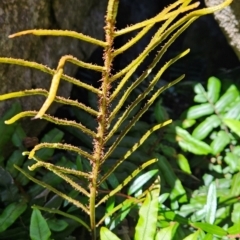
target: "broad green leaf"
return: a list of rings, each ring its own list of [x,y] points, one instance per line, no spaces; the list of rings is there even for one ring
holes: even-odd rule
[[[231,152],[227,152],[225,158],[224,156],[224,160],[230,168],[232,172],[239,171],[240,169],[240,167],[239,156]]]
[[[197,231],[196,232],[191,234],[183,239],[184,240],[198,240],[200,236],[199,236],[201,233],[199,230]]]
[[[234,224],[240,223],[240,203],[235,203],[233,207],[233,210],[231,215],[231,219],[233,223],[236,223]],[[240,232],[240,227],[239,229],[239,234]]]
[[[201,240],[212,240],[213,239],[213,235],[209,233]]]
[[[4,231],[15,222],[18,217],[26,210],[27,206],[25,203],[11,203],[5,208],[0,216],[0,232],[2,232]]]
[[[231,85],[228,89],[220,98],[216,103],[215,106],[216,111],[219,112],[219,113],[224,111],[227,107],[231,105],[231,103],[235,101],[239,95],[239,92],[235,85]]]
[[[239,120],[240,116],[240,99],[239,99],[232,104],[232,105],[223,116],[223,118],[228,119],[232,119]]]
[[[187,112],[187,119],[197,119],[204,116],[209,115],[213,113],[214,113],[214,109],[212,105],[209,103],[205,103],[203,104],[202,104],[190,107]]]
[[[194,92],[197,94],[202,94],[206,92],[203,86],[201,85],[203,84],[197,83],[194,87]]]
[[[216,214],[217,206],[217,194],[216,183],[214,182],[212,182],[209,187],[207,197],[207,201],[205,206],[206,216],[206,222],[212,224],[214,223]]]
[[[233,132],[239,136],[240,138],[240,121],[232,119],[224,119],[223,121],[231,130]]]
[[[216,155],[222,152],[230,142],[230,138],[229,134],[222,130],[218,132],[217,135],[212,142],[210,146],[211,146],[212,150],[212,152],[215,156]]]
[[[207,95],[208,99],[211,103],[215,103],[218,100],[221,88],[221,83],[219,79],[215,77],[211,77],[208,79],[207,90],[208,88]]]
[[[223,229],[220,227],[213,224],[198,222],[194,223],[191,223],[192,226],[202,230],[208,233],[213,234],[219,236],[226,236],[227,234],[227,232]]]
[[[165,157],[170,158],[176,157],[177,154],[175,148],[172,147],[164,144],[160,144],[160,148]]]
[[[63,132],[56,128],[53,129],[44,135],[44,136],[41,140],[42,143],[46,142],[51,143],[61,142],[62,139],[64,134]],[[41,159],[44,160],[48,160],[53,154],[55,149],[51,148],[43,148],[43,149],[38,150],[36,155]]]
[[[12,137],[12,143],[13,143],[15,147],[22,148],[22,144],[23,146],[22,142],[25,137],[26,137],[26,133],[25,132],[19,123],[16,128]]]
[[[210,146],[204,142],[200,141],[201,140],[196,139],[190,135],[187,131],[179,127],[176,127],[177,139],[178,142],[181,148],[185,150],[193,153],[197,155],[206,155],[210,153],[211,153],[212,150]]]
[[[105,227],[101,227],[100,232],[100,239],[103,240],[120,240],[117,236]]]
[[[14,116],[16,114],[20,112],[21,111],[21,107],[19,103],[14,103],[12,106],[4,115],[0,120],[0,131],[1,135],[0,140],[0,151],[2,151],[2,150],[5,145],[6,144],[11,141],[11,138],[14,133],[15,129],[17,125],[17,123],[11,124],[12,125],[7,125],[5,124],[5,120],[7,120]]]
[[[198,94],[194,96],[194,102],[199,103],[206,103],[207,101],[206,95],[204,94]]]
[[[195,124],[196,122],[196,120],[194,119],[184,119],[184,121],[182,123],[182,127],[185,129],[189,128]]]
[[[177,229],[179,225],[178,223],[172,223],[171,225],[165,228],[162,228],[157,234],[155,238],[155,240],[169,240],[173,239],[174,236]]]
[[[160,99],[155,105],[154,110],[154,114],[157,121],[159,123],[163,122],[169,119],[169,116],[167,112],[165,107],[162,106],[162,102]]]
[[[221,121],[217,115],[210,115],[212,116],[208,117],[197,126],[193,131],[192,136],[197,139],[200,140],[202,140],[208,136],[214,128],[218,127],[221,123]]]
[[[235,174],[232,179],[231,189],[230,192],[231,196],[239,196],[240,194],[240,186],[239,188],[240,184],[240,172],[239,172]]]
[[[41,213],[38,209],[33,209],[32,216],[31,214],[30,231],[30,236],[32,240],[49,240],[51,233],[46,220],[43,217]]]
[[[147,182],[154,176],[159,172],[157,171],[159,170],[155,169],[142,174],[134,180],[130,187],[129,186],[128,195],[131,195],[137,191]]]
[[[178,154],[177,157],[177,162],[181,170],[189,174],[191,174],[191,171],[189,163],[187,159],[184,155],[180,154]]]
[[[13,178],[15,178],[19,173],[19,172],[15,167],[14,169],[14,164],[20,166],[21,166],[26,158],[27,157],[22,155],[22,151],[20,150],[15,150],[11,155],[8,160],[6,164],[6,170],[10,173]]]
[[[134,239],[139,240],[153,240],[155,236],[156,232],[157,225],[158,209],[158,199],[160,192],[160,179],[158,176],[158,178],[155,182],[152,189],[147,193],[145,200],[141,207],[139,211],[139,217],[137,225],[135,229],[135,234]]]
[[[66,221],[59,219],[53,218],[55,219],[49,219],[47,222],[50,229],[56,232],[58,232],[62,231],[67,228],[68,224]]]
[[[168,161],[164,156],[157,154],[156,155],[158,159],[158,164],[161,172],[167,184],[171,187],[172,191],[170,197],[172,199],[178,200],[181,203],[186,201],[187,199],[186,192],[182,185],[180,180],[179,180],[174,172],[172,167]]]
[[[230,235],[240,234],[238,233],[240,233],[240,221],[237,222],[239,223],[237,223],[232,226],[227,229],[229,230],[227,230]]]

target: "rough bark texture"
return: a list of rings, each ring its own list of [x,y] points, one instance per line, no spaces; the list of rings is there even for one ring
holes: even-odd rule
[[[218,21],[219,25],[223,31],[227,38],[229,43],[235,52],[239,59],[240,59],[240,1],[238,0],[233,0],[232,4],[224,9],[215,13],[214,14],[216,20]],[[211,6],[219,4],[223,2],[223,0],[205,0],[205,2],[207,6]]]
[[[66,1],[58,0],[1,0],[0,9],[0,57],[7,57],[20,58],[45,64],[52,68],[56,68],[59,58],[64,55],[69,54],[83,60],[88,58],[94,50],[96,46],[74,39],[59,37],[40,37],[29,35],[12,39],[8,39],[8,35],[22,30],[31,29],[65,29],[78,31],[99,39],[103,39],[104,16],[107,4],[107,0],[70,0]],[[26,89],[39,88],[49,89],[51,76],[40,72],[40,71],[22,67],[4,64],[0,64],[0,94]],[[24,110],[38,110],[43,102],[44,98],[36,96],[14,100],[20,102]],[[71,85],[62,81],[58,94],[68,98],[71,90]],[[43,128],[44,124],[36,125],[33,120],[28,127],[28,133],[35,135]],[[12,101],[0,102],[0,118],[10,106]],[[64,72],[72,76],[75,74],[77,67],[69,63]],[[55,112],[57,105],[54,105],[50,111],[51,115]]]

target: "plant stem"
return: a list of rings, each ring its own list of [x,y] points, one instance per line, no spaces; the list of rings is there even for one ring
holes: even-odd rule
[[[90,201],[89,205],[90,211],[90,218],[92,238],[94,240],[96,239],[96,230],[95,207],[95,203],[97,194],[97,190],[98,184],[97,185],[98,178],[98,174],[99,170],[104,154],[105,136],[107,135],[109,118],[109,108],[108,110],[111,85],[109,80],[111,76],[112,63],[114,58],[113,53],[114,31],[115,27],[115,23],[119,1],[120,0],[109,0],[107,9],[106,24],[104,29],[105,31],[105,40],[107,44],[104,50],[104,70],[102,74],[101,94],[99,94],[99,110],[97,119],[98,123],[97,134],[96,138],[94,140],[94,149],[92,163],[92,180],[90,184]]]

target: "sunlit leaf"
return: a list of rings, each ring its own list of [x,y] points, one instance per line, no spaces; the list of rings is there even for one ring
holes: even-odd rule
[[[158,209],[158,199],[160,191],[160,179],[158,178],[155,182],[152,189],[147,193],[146,198],[143,204],[140,209],[139,213],[139,217],[137,225],[135,229],[135,234],[134,239],[143,240],[150,240],[154,239],[156,232],[157,223]]]
[[[212,116],[208,117],[197,126],[193,131],[192,136],[197,139],[200,140],[202,140],[206,138],[211,132],[214,128],[218,127],[221,123],[221,121],[217,115],[210,115]]]
[[[181,170],[189,174],[191,174],[191,171],[189,163],[187,159],[184,155],[180,154],[178,154],[177,157],[177,162]]]
[[[128,195],[132,195],[134,193],[138,190],[147,182],[154,176],[155,176],[158,171],[159,170],[155,169],[142,174],[134,180],[132,184],[130,186],[128,191]]]
[[[216,183],[214,182],[212,182],[209,187],[207,197],[207,201],[205,206],[206,216],[206,222],[212,224],[214,223],[216,214],[217,206],[217,194]]]
[[[194,223],[191,223],[191,225],[208,233],[217,235],[218,236],[226,236],[227,234],[227,232],[225,230],[220,227],[213,224],[198,222]]]
[[[218,132],[217,135],[212,142],[210,146],[211,146],[212,150],[212,152],[215,156],[216,155],[222,152],[230,142],[230,138],[229,134],[224,131],[223,132],[222,130]]]
[[[202,104],[190,107],[187,112],[187,118],[190,119],[197,119],[204,116],[214,113],[214,109],[212,105],[209,103],[206,103]]]
[[[219,79],[215,77],[211,77],[208,79],[207,90],[208,90],[207,93],[208,100],[212,103],[214,103],[218,100],[221,88],[221,83]]]
[[[220,98],[216,103],[215,106],[216,111],[219,112],[223,112],[227,106],[228,107],[232,102],[234,102],[239,95],[239,92],[235,85],[231,85],[228,89]]]
[[[117,236],[105,227],[101,227],[100,232],[100,236],[101,240],[120,240]]]
[[[51,234],[50,230],[46,221],[43,217],[41,213],[38,209],[33,209],[32,216],[31,214],[30,231],[30,236],[32,240],[49,240]]]
[[[155,238],[155,240],[169,240],[173,239],[174,236],[177,229],[179,225],[178,223],[174,223],[169,226],[170,227],[163,228],[158,232]]]
[[[231,130],[232,131],[240,137],[240,121],[232,119],[225,119],[223,120],[224,122]]]
[[[239,189],[240,183],[240,172],[239,172],[237,173],[233,176],[233,177],[231,185],[231,189],[230,192],[231,196],[236,196],[240,195],[240,187]]]
[[[201,140],[196,139],[190,135],[187,131],[179,127],[176,127],[177,136],[177,140],[180,146],[185,150],[193,153],[197,155],[205,155],[209,154],[212,150],[210,146],[204,142],[200,141]]]

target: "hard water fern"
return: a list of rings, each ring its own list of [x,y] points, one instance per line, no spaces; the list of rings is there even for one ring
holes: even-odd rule
[[[41,64],[20,59],[6,58],[0,58],[0,63],[14,64],[37,69],[53,76],[49,91],[41,89],[26,90],[5,94],[0,96],[1,101],[14,98],[35,95],[41,95],[46,96],[46,100],[39,111],[25,111],[18,114],[4,123],[11,124],[24,117],[32,117],[32,119],[44,119],[55,124],[74,127],[92,139],[92,147],[91,151],[65,143],[39,143],[29,152],[23,153],[36,162],[28,168],[33,171],[41,167],[45,168],[58,176],[68,183],[74,189],[90,200],[87,205],[28,174],[17,166],[15,167],[34,182],[48,189],[74,205],[88,215],[90,219],[88,224],[78,219],[91,233],[92,239],[96,239],[98,235],[97,228],[110,214],[103,215],[101,219],[96,218],[96,208],[118,193],[122,189],[140,172],[157,161],[156,156],[141,165],[121,183],[102,197],[99,193],[101,188],[121,164],[128,159],[130,155],[136,151],[153,132],[171,123],[171,120],[160,123],[150,129],[124,154],[120,157],[116,163],[107,170],[101,167],[106,163],[123,139],[163,91],[183,79],[184,75],[160,88],[154,88],[165,70],[189,52],[187,50],[170,60],[161,68],[156,70],[156,73],[147,86],[128,107],[124,108],[126,102],[131,93],[150,75],[157,64],[169,47],[186,28],[200,16],[212,13],[230,4],[233,0],[227,0],[219,6],[191,11],[198,7],[199,3],[190,4],[192,0],[179,0],[174,3],[152,18],[117,31],[115,26],[119,0],[109,0],[106,15],[105,28],[105,42],[73,31],[51,30],[27,30],[8,36],[12,38],[29,34],[40,36],[62,36],[74,38],[96,45],[104,49],[104,65],[100,66],[84,62],[68,55],[61,58],[56,69],[51,69]],[[37,152],[44,148],[50,148],[71,151],[88,160],[91,170],[81,171],[60,166],[39,159]],[[53,102],[74,106],[94,117],[97,123],[97,129],[90,129],[81,123],[64,119],[59,119],[46,113]],[[113,61],[117,55],[121,54],[135,44],[157,23],[161,25],[141,54],[128,65],[117,73],[113,72]],[[98,106],[97,110],[80,102],[57,96],[57,92],[60,80],[67,81],[96,95],[98,99]],[[63,73],[66,62],[88,69],[102,73],[101,85],[99,89],[74,78]],[[138,67],[151,52],[160,49],[146,70],[133,82],[129,85],[129,81]],[[136,35],[120,48],[114,50],[114,42],[117,37],[138,30]],[[146,191],[137,198],[131,198],[132,203],[136,203],[145,197]],[[88,183],[88,187],[83,187],[77,180],[84,178]],[[144,106],[136,112],[129,121],[129,117],[142,102]],[[113,208],[111,215],[119,209],[120,204]],[[40,209],[52,212],[56,210],[38,207]],[[127,83],[129,86],[123,94],[122,90]],[[58,214],[68,215],[58,210]],[[122,131],[116,136],[116,134],[121,127]],[[117,138],[109,145],[113,137]],[[191,12],[183,16],[187,11]]]

